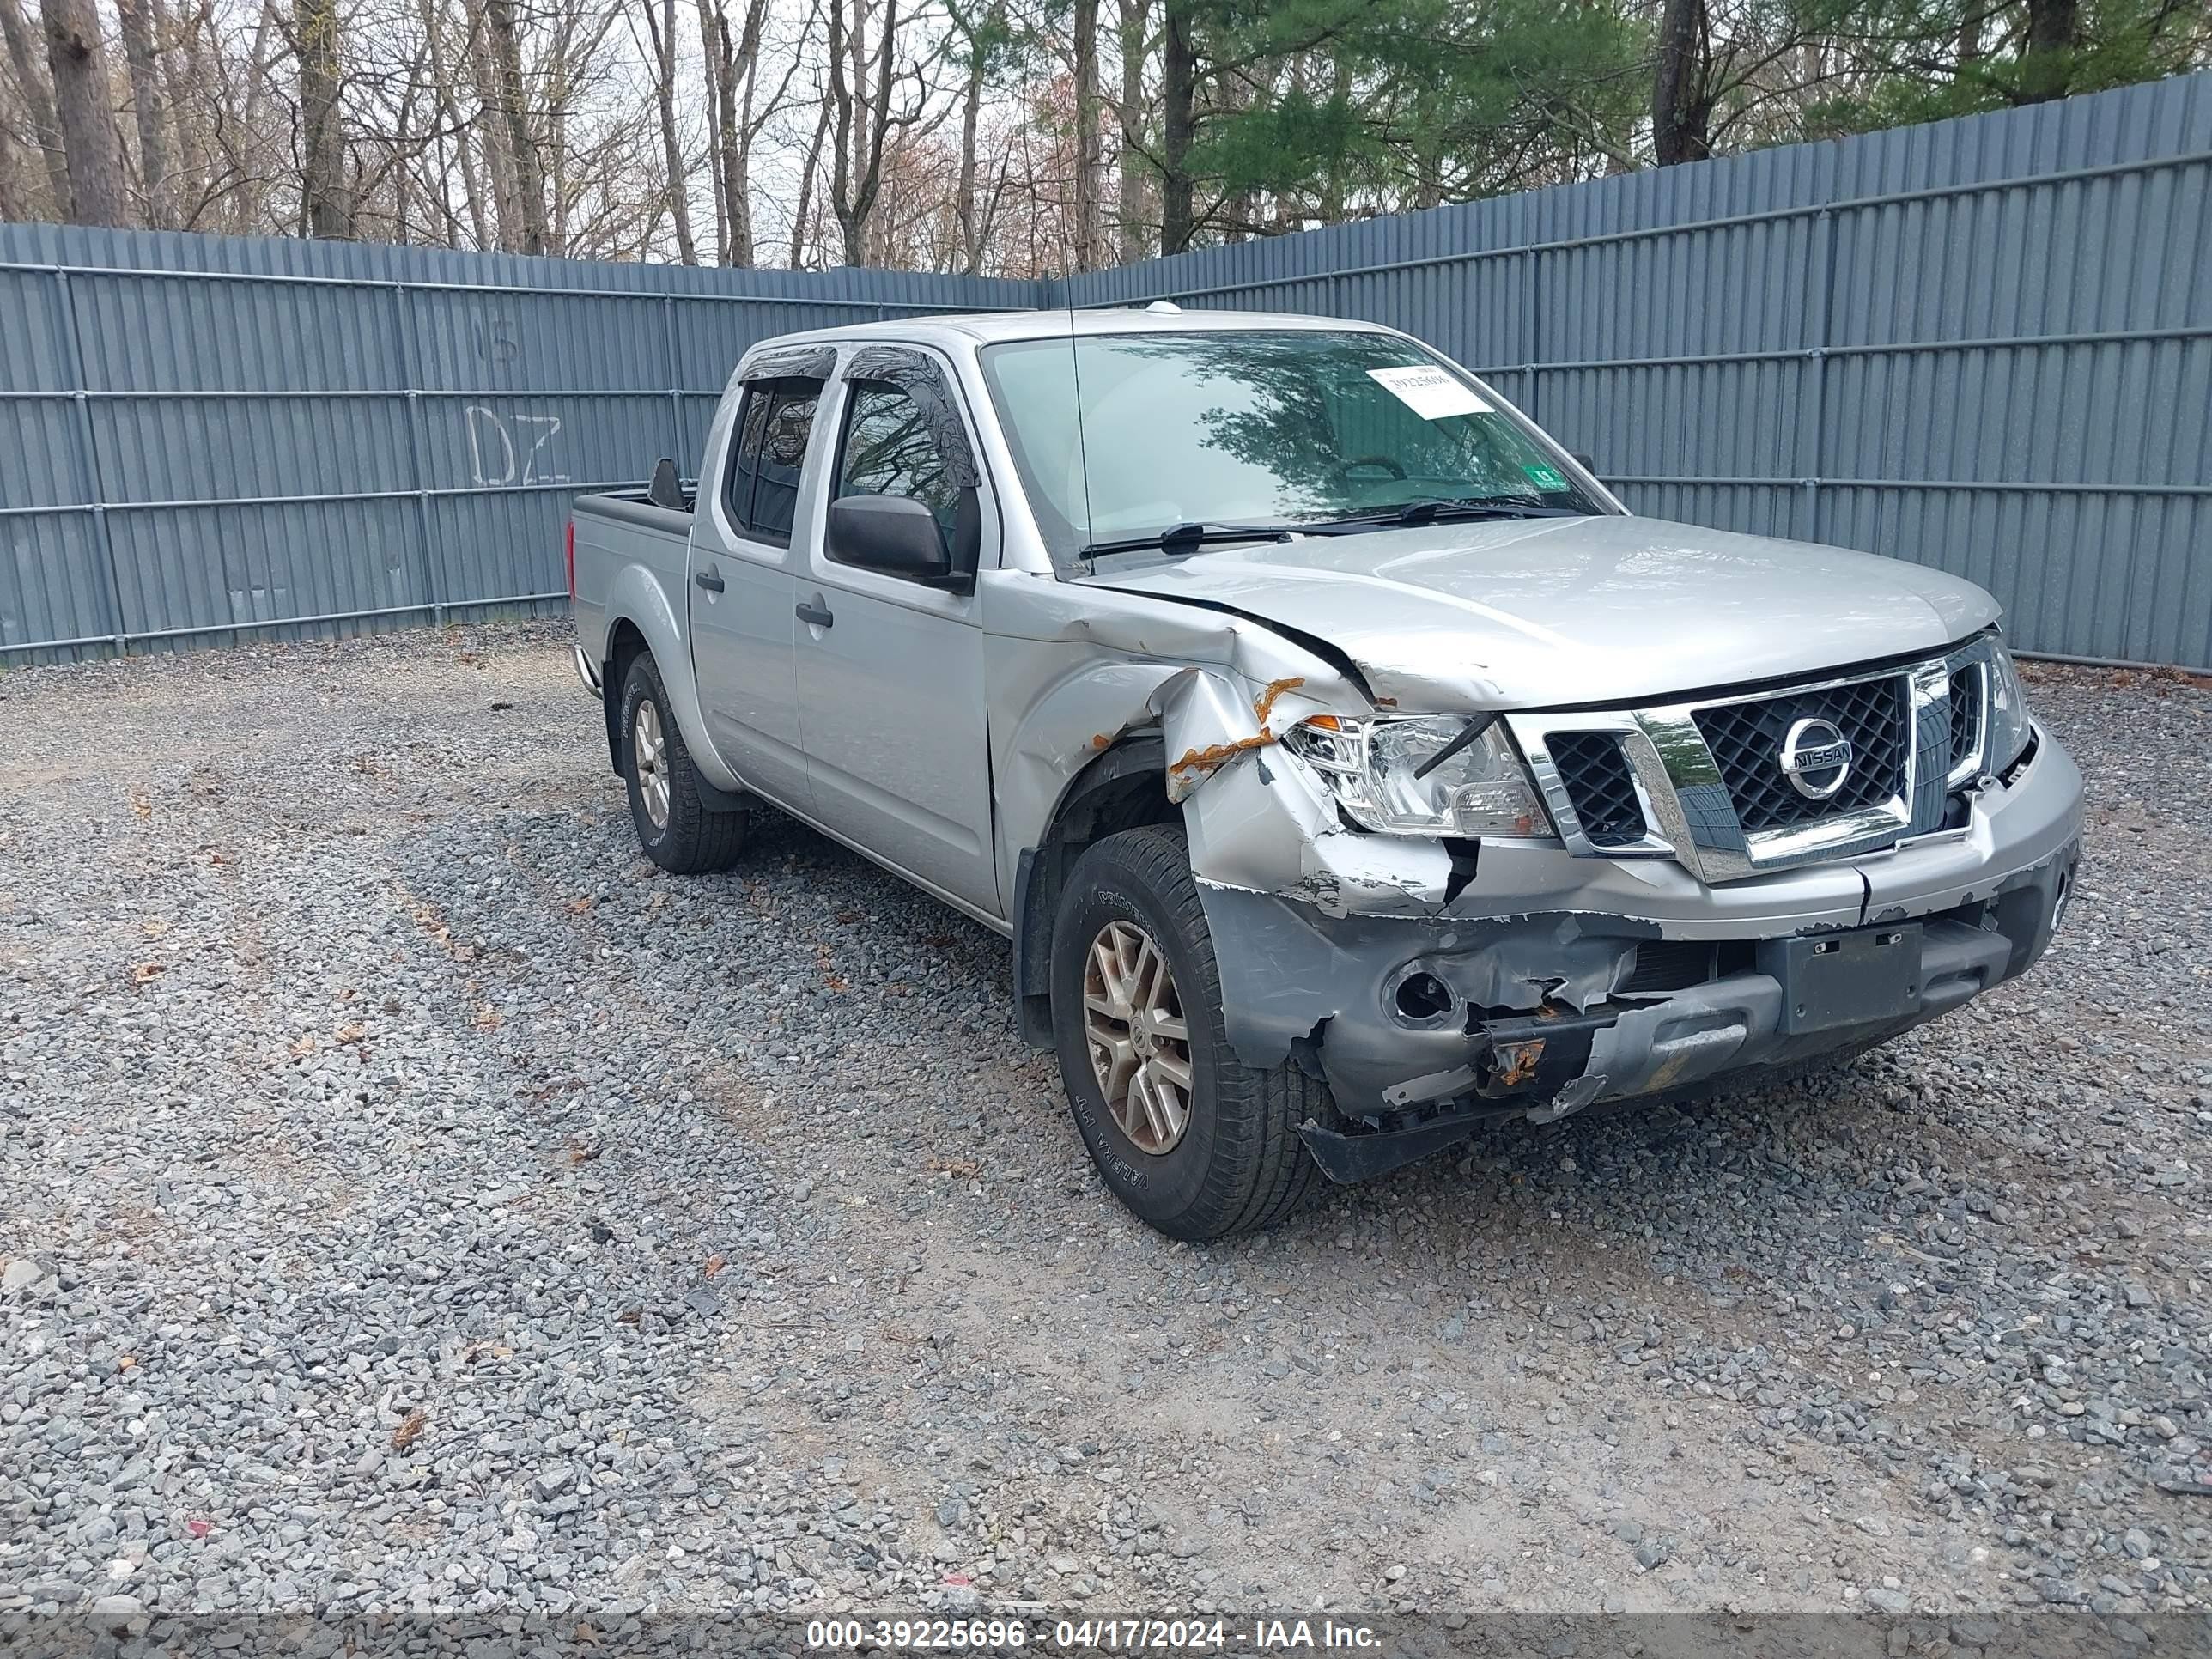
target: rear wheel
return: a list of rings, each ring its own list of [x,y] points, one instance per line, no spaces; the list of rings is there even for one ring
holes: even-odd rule
[[[634,823],[642,850],[658,865],[675,874],[723,870],[733,863],[743,848],[744,814],[710,811],[701,802],[698,775],[670,707],[665,685],[651,655],[642,652],[632,660],[623,684],[620,718],[623,768]]]
[[[1181,830],[1155,825],[1120,832],[1088,848],[1073,869],[1055,919],[1051,1000],[1058,1060],[1079,1133],[1108,1186],[1139,1218],[1170,1237],[1204,1241],[1264,1229],[1287,1216],[1319,1190],[1323,1180],[1297,1133],[1307,1117],[1328,1123],[1334,1111],[1326,1084],[1288,1066],[1261,1071],[1237,1062],[1224,1041],[1218,967]]]

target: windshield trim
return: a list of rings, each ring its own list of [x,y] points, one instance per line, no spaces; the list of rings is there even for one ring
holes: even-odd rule
[[[1045,553],[1057,578],[1077,580],[1096,574],[1084,550],[1097,541],[1089,526],[1069,526],[1073,534],[1069,546],[1057,545],[1040,519],[1030,489],[1030,472],[1016,427],[1003,404],[1001,384],[993,371],[992,360],[1002,353],[1052,344],[1075,347],[1154,340],[1231,339],[1258,334],[1293,334],[1386,340],[1410,350],[1481,396],[1508,424],[1553,461],[1575,491],[1595,505],[1594,516],[1627,516],[1628,510],[1598,477],[1496,387],[1421,339],[1395,329],[1346,319],[1315,318],[1310,326],[1296,316],[1213,327],[1185,326],[1083,331],[1074,328],[1073,316],[1069,330],[978,342],[974,355],[986,404],[1014,476],[1036,545]],[[1296,534],[1304,533],[1299,522],[1286,519],[1280,527]],[[1365,526],[1379,532],[1402,527],[1385,521]]]

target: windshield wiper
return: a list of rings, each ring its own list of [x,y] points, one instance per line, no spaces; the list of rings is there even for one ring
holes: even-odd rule
[[[1184,522],[1147,535],[1095,543],[1078,550],[1082,556],[1090,557],[1132,551],[1158,550],[1176,554],[1200,545],[1243,541],[1289,541],[1290,531],[1279,526],[1251,526],[1215,523]]]
[[[1528,519],[1589,516],[1579,509],[1548,507],[1527,497],[1510,495],[1458,498],[1430,497],[1382,507],[1346,517],[1293,526],[1299,532],[1315,533],[1348,533],[1379,526],[1421,526],[1443,519]]]

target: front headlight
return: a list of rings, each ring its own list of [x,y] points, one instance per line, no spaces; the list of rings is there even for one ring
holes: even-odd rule
[[[1532,836],[1553,834],[1547,815],[1503,725],[1492,723],[1464,742],[1472,721],[1464,716],[1385,717],[1365,720],[1324,714],[1300,722],[1283,739],[1289,750],[1309,764],[1355,822],[1370,830],[1401,835]]]
[[[2021,684],[2013,657],[2001,641],[1992,639],[1988,681],[1988,763],[1985,769],[1990,774],[2001,775],[2016,762],[2030,740],[2032,729]]]

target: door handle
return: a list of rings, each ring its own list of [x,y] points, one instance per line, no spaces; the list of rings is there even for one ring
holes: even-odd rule
[[[711,592],[720,593],[726,590],[726,584],[715,568],[711,567],[708,569],[696,573],[694,579],[697,586]]]
[[[827,609],[811,604],[802,603],[795,607],[795,615],[811,626],[825,629],[834,625],[834,614]]]

